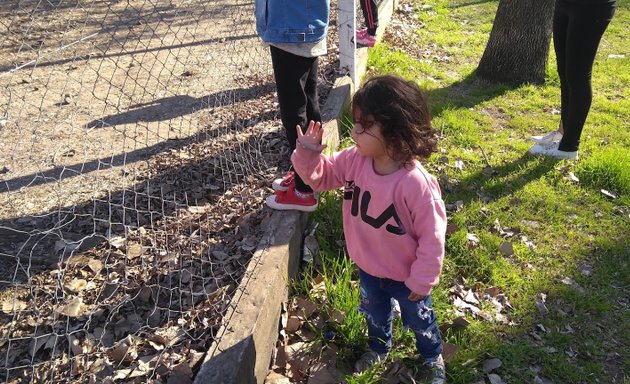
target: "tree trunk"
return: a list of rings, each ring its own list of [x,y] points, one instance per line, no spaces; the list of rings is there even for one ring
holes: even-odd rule
[[[481,60],[477,69],[477,77],[486,80],[512,84],[531,83],[543,83],[549,51],[552,28],[554,0],[500,0],[490,36]]]

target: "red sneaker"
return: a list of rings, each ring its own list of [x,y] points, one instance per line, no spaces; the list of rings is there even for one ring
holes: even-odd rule
[[[283,178],[279,178],[274,180],[272,184],[272,188],[276,191],[285,191],[291,188],[295,188],[295,174],[293,171],[289,171],[285,177]]]
[[[278,191],[273,195],[267,197],[266,204],[271,208],[278,210],[296,210],[306,212],[312,212],[317,209],[318,203],[313,193],[303,193],[295,190],[295,188],[290,188],[285,191]]]

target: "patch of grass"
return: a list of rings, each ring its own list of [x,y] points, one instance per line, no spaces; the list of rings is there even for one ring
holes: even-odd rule
[[[630,195],[630,151],[628,148],[612,147],[603,149],[593,154],[581,162],[576,172],[583,184],[597,188],[602,188],[626,195]]]
[[[432,0],[413,3],[415,28],[403,48],[388,40],[369,51],[369,75],[394,73],[415,81],[423,88],[430,103],[434,127],[441,133],[440,152],[427,161],[426,167],[439,179],[446,204],[460,203],[461,208],[449,212],[449,222],[457,227],[447,238],[447,252],[441,281],[432,294],[441,325],[460,316],[452,304],[450,289],[465,278],[466,286],[480,292],[494,286],[509,299],[508,324],[465,315],[470,325],[462,330],[447,329],[443,339],[461,348],[447,367],[449,383],[471,383],[486,379],[480,365],[489,356],[500,358],[503,365],[495,371],[508,383],[533,383],[536,374],[557,383],[627,382],[630,371],[630,296],[630,128],[630,49],[627,38],[630,22],[630,0],[621,0],[613,20],[600,45],[593,72],[594,100],[584,129],[578,162],[560,162],[528,155],[529,137],[558,127],[561,92],[552,49],[545,85],[512,87],[479,83],[473,74],[487,41],[498,1]],[[321,249],[321,268],[306,270],[296,290],[307,296],[314,276],[321,273],[326,281],[327,299],[321,307],[340,310],[348,315],[338,328],[339,364],[347,371],[366,346],[365,322],[357,310],[359,296],[356,273],[345,252],[341,222],[341,199],[339,191],[322,194],[320,209],[311,218],[321,224],[317,234]],[[394,349],[387,361],[362,375],[344,377],[348,383],[380,383],[383,372],[396,360],[414,355],[414,337],[396,322]],[[514,254],[504,254],[499,248],[504,243],[512,243]],[[619,195],[615,200],[602,194],[601,188]],[[473,245],[468,237],[473,233],[480,240]],[[544,299],[548,312],[541,312],[540,301]],[[345,131],[352,125],[348,114]],[[352,144],[346,138],[343,147]]]

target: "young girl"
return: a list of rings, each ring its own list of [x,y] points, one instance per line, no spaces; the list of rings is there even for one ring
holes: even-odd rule
[[[399,302],[403,324],[415,333],[417,349],[432,375],[432,383],[444,383],[445,369],[442,354],[442,343],[430,295],[432,288],[438,283],[443,260],[446,225],[446,214],[437,180],[427,172],[416,158],[428,158],[436,149],[436,134],[431,126],[428,108],[419,88],[413,83],[392,75],[371,78],[353,97],[352,106],[354,126],[351,132],[355,145],[329,157],[321,153],[326,145],[321,145],[322,131],[320,123],[310,122],[305,134],[298,128],[297,148],[292,155],[292,162],[297,173],[316,191],[321,191],[344,187],[343,219],[344,232],[349,255],[359,268],[361,291],[360,309],[367,317],[369,349],[355,364],[355,370],[359,372],[384,359],[391,347],[392,335],[392,297]]]

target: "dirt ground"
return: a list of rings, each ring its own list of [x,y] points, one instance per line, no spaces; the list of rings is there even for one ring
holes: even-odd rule
[[[271,212],[262,206],[272,180],[288,168],[288,149],[280,123],[268,51],[255,36],[252,2],[236,0],[198,1],[80,1],[48,2],[7,0],[0,4],[0,261],[0,379],[10,383],[35,382],[190,382],[222,321],[223,314],[260,237],[260,230]],[[324,100],[338,72],[335,30],[329,34],[329,55],[321,61],[321,96]]]

